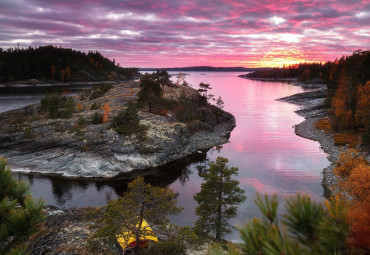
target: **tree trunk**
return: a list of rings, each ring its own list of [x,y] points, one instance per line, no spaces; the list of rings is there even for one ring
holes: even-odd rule
[[[136,236],[136,243],[134,253],[136,255],[140,254],[139,253],[139,246],[140,238],[141,228],[143,220],[143,213],[144,207],[142,203],[139,217],[138,229],[137,227]]]
[[[223,171],[221,171],[219,187],[218,200],[217,216],[216,229],[216,239],[219,243],[221,241],[221,237],[222,231],[221,227],[222,221],[222,203],[223,185]]]

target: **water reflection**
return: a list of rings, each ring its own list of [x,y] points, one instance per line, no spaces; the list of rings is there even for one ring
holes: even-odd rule
[[[200,191],[200,187],[203,180],[198,176],[206,167],[219,156],[229,158],[229,166],[239,167],[238,178],[241,188],[245,190],[248,198],[245,202],[238,207],[238,216],[230,222],[234,225],[240,225],[248,218],[259,216],[259,211],[253,201],[256,192],[272,194],[278,193],[280,202],[287,196],[293,195],[297,192],[304,192],[308,194],[315,200],[322,200],[322,170],[329,165],[326,155],[320,148],[318,143],[294,135],[293,127],[304,119],[293,112],[299,108],[295,105],[274,100],[304,91],[304,89],[283,83],[260,82],[237,78],[238,73],[208,73],[204,75],[192,71],[185,79],[195,87],[201,82],[211,83],[213,93],[216,97],[221,96],[224,102],[225,109],[236,117],[237,126],[233,131],[230,138],[230,142],[210,150],[205,154],[198,154],[190,159],[177,161],[172,164],[147,171],[135,171],[134,176],[144,175],[146,180],[154,185],[169,186],[178,193],[178,206],[185,207],[180,215],[171,217],[172,222],[181,225],[193,225],[196,219],[195,211],[196,203],[193,199],[193,195]],[[125,191],[129,180],[123,180],[127,175],[123,175],[118,178],[103,181],[95,180],[69,180],[57,178],[47,178],[36,175],[18,175],[22,179],[31,182],[31,192],[44,198],[47,204],[55,205],[60,207],[83,206],[103,206],[111,199],[115,199]],[[239,239],[237,230],[226,237],[230,240]]]
[[[59,177],[43,176],[39,174],[31,174],[13,173],[15,178],[28,182],[31,187],[31,192],[35,195],[44,198],[47,205],[51,205],[63,208],[67,208],[73,206],[81,207],[86,206],[103,206],[110,200],[118,197],[126,191],[128,183],[138,176],[143,176],[146,182],[156,186],[166,187],[178,180],[182,185],[186,185],[193,173],[191,165],[202,164],[206,159],[206,153],[197,153],[182,160],[178,160],[161,167],[154,168],[149,170],[136,170],[130,174],[129,178],[124,174],[112,179],[96,179],[92,180],[86,179],[75,179]]]

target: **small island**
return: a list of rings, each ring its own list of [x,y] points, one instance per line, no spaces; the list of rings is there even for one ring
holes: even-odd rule
[[[8,159],[8,163],[14,171],[29,172],[70,177],[114,177],[118,175],[129,178],[131,170],[151,168],[171,162],[227,142],[231,132],[235,125],[235,117],[207,101],[206,91],[198,91],[185,85],[171,83],[166,72],[162,71],[142,77],[141,81],[127,81],[112,85],[108,84],[97,85],[91,90],[86,90],[72,97],[56,93],[49,93],[40,103],[0,114],[0,154]]]

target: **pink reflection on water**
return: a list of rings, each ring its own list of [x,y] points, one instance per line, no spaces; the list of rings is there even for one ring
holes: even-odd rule
[[[262,181],[256,178],[240,178],[239,181],[241,185],[251,185],[256,191],[256,192],[270,195],[278,193],[277,192],[277,190],[272,187],[261,182]]]
[[[234,73],[215,73],[204,75],[194,72],[186,77],[187,81],[195,87],[201,82],[210,83],[215,97],[221,96],[224,102],[225,110],[232,113],[236,119],[236,128],[232,131],[229,143],[225,144],[219,153],[210,151],[207,155],[212,162],[219,156],[229,158],[229,166],[239,167],[238,178],[241,188],[246,191],[248,199],[241,206],[235,222],[243,222],[245,218],[255,217],[259,212],[254,203],[255,192],[271,195],[277,193],[280,201],[299,192],[310,195],[312,199],[318,201],[322,200],[322,188],[321,184],[323,168],[328,166],[326,155],[320,148],[318,143],[296,136],[292,127],[305,119],[293,112],[300,108],[296,105],[275,100],[275,99],[303,92],[302,88],[282,83],[252,81],[240,78]],[[179,189],[180,193],[179,199],[184,207],[197,204],[190,203],[193,194],[198,191],[202,182],[201,178],[194,171],[192,177],[185,187]],[[184,214],[180,215],[181,220],[194,212],[186,207]],[[178,191],[179,185],[173,184],[174,189]],[[183,192],[184,188],[189,191]]]

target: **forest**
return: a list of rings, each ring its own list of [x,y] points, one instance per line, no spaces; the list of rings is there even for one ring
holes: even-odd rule
[[[68,48],[57,47],[49,45],[35,48],[29,47],[25,49],[17,47],[5,50],[0,47],[0,83],[35,80],[46,82],[52,82],[56,81],[63,82],[78,82],[91,81],[114,80],[124,80],[129,79],[138,72],[138,68],[123,68],[116,64],[114,59],[110,60],[102,55],[97,51],[90,51],[86,53]]]
[[[362,142],[365,144],[370,144],[370,50],[355,50],[351,56],[344,56],[334,61],[329,61],[325,63],[305,63],[288,66],[283,66],[283,68],[275,68],[271,70],[257,71],[246,75],[250,78],[271,78],[275,79],[288,78],[297,78],[301,81],[308,81],[312,79],[319,78],[327,85],[327,91],[326,104],[330,109],[330,123],[328,123],[333,131],[338,132],[353,132],[362,134]]]

